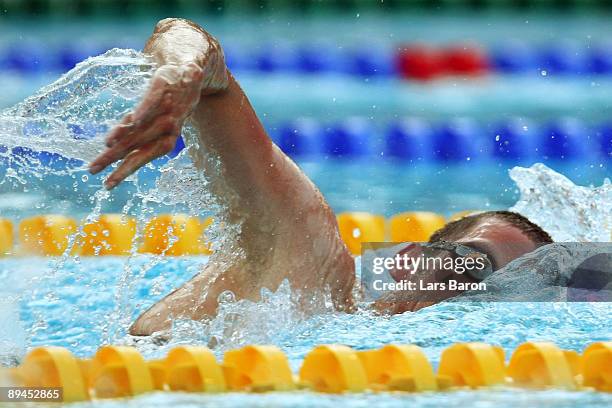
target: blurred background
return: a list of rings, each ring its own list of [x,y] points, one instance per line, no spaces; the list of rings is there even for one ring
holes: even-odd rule
[[[601,0],[425,0],[415,1],[385,0],[297,1],[275,0],[201,1],[191,0],[1,0],[0,13],[0,107],[9,107],[54,80],[83,60],[115,47],[141,49],[159,19],[171,16],[190,18],[214,34],[224,46],[227,63],[246,91],[274,141],[300,164],[319,186],[337,211],[362,210],[388,215],[405,210],[428,210],[447,214],[466,209],[508,208],[518,199],[517,191],[507,173],[511,167],[542,162],[582,185],[600,184],[608,175],[612,149],[612,121],[609,116],[612,99],[612,2]],[[39,203],[36,212],[55,209],[48,204]],[[3,210],[10,215],[25,210],[12,207]]]

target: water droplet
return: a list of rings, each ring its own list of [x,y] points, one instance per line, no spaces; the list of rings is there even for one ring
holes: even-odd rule
[[[87,182],[88,180],[88,175],[84,174],[81,178],[83,182]]]
[[[231,291],[228,290],[223,292],[218,296],[218,299],[217,299],[219,303],[232,303],[236,301],[235,294]]]

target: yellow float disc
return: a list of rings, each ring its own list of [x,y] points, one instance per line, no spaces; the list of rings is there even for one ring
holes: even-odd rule
[[[63,402],[85,401],[89,399],[86,383],[78,361],[67,349],[59,347],[40,347],[32,350],[24,359],[23,364],[18,368],[18,373],[24,382],[24,387],[48,387],[53,388],[57,387],[63,389]]]
[[[217,363],[215,357],[211,350],[205,347],[183,346],[185,347],[176,347],[169,352],[164,362],[168,385],[171,390],[179,390],[191,392],[220,392],[225,391],[225,381],[221,367]]]
[[[431,365],[420,347],[413,345],[387,345],[378,350],[361,351],[357,352],[367,375],[368,383],[374,388],[380,385],[383,389],[409,391],[429,391],[437,389],[436,379]]]
[[[582,361],[583,383],[584,386],[593,387],[600,391],[612,392],[612,342],[598,342],[592,344],[584,350]]]
[[[90,382],[90,387],[94,389],[96,397],[103,398],[125,397],[152,391],[154,387],[149,368],[142,357],[135,348],[123,346],[106,346],[100,348],[92,360],[89,382]]]
[[[571,365],[567,360],[564,352],[552,343],[542,342],[529,342],[521,345],[515,350],[510,360],[508,368],[508,374],[513,380],[515,385],[539,388],[548,387],[556,387],[570,389],[576,389],[576,383],[572,373]]]
[[[46,215],[25,219],[20,223],[19,230],[20,245],[22,249],[26,254],[37,255],[60,256],[66,251],[69,241],[69,237],[77,231],[77,224],[73,219],[59,215]]]
[[[13,239],[13,227],[12,223],[8,220],[0,217],[0,256],[6,255],[12,252],[14,244]]]
[[[250,345],[238,350],[229,351],[225,353],[223,362],[228,389],[237,390],[270,391],[279,391],[292,390],[296,388],[286,355],[278,348],[274,346],[262,346]]]
[[[391,242],[427,242],[432,234],[441,228],[445,225],[445,218],[438,214],[430,212],[407,212],[398,214],[390,218],[389,223]]]
[[[365,371],[357,354],[354,350],[346,346],[340,345],[321,345],[312,350],[305,358],[299,373],[300,381],[307,386],[315,391],[331,393],[352,392],[361,392],[365,390],[367,386],[367,379]]]
[[[383,216],[362,212],[351,212],[349,213],[343,213],[338,215],[337,219],[340,235],[350,252],[356,255],[361,253],[361,242],[385,242],[385,220]]]
[[[203,233],[205,228],[211,224],[212,220],[208,219],[202,221],[198,218],[181,214],[173,215],[166,214],[152,218],[145,227],[143,242],[140,252],[158,254],[165,254],[169,256],[208,254],[210,253],[210,245],[204,242],[205,239]]]
[[[451,380],[453,386],[467,386],[472,388],[495,385],[504,383],[505,379],[505,366],[502,348],[492,346],[484,343],[457,343],[444,350],[441,357],[438,373],[441,376],[448,376]]]
[[[106,255],[128,255],[131,249],[133,240],[136,232],[136,219],[119,214],[106,214],[100,216],[98,220],[83,225],[82,232],[82,236],[78,237],[74,252],[83,256]]]

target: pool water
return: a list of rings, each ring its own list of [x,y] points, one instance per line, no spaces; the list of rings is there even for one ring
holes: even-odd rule
[[[209,324],[183,323],[174,328],[171,343],[161,345],[144,341],[136,341],[125,334],[126,327],[139,313],[177,285],[190,278],[206,262],[206,258],[172,258],[158,259],[142,256],[136,259],[110,258],[72,260],[59,263],[49,259],[8,259],[0,262],[0,279],[4,282],[0,306],[4,331],[0,340],[3,352],[21,356],[26,346],[55,345],[67,347],[80,357],[91,356],[101,344],[135,344],[146,358],[161,358],[171,347],[183,344],[200,344],[212,346],[220,359],[223,351],[249,344],[276,344],[288,355],[292,370],[297,371],[305,354],[318,344],[340,343],[359,349],[371,349],[390,343],[407,343],[419,345],[435,367],[443,349],[455,342],[480,341],[501,345],[508,355],[521,343],[527,341],[553,341],[562,348],[580,351],[590,342],[608,340],[612,329],[612,311],[608,303],[444,303],[417,311],[389,317],[374,316],[365,308],[356,314],[348,315],[328,310],[314,316],[307,316],[294,307],[287,287],[281,287],[276,293],[266,292],[261,303],[241,302],[223,304],[221,314]],[[551,391],[500,390],[414,394],[371,394],[342,397],[300,392],[286,394],[206,396],[202,395],[158,394],[139,397],[129,401],[130,406],[157,405],[190,406],[194,404],[274,406],[331,406],[337,403],[362,405],[367,403],[385,406],[398,406],[409,402],[420,407],[439,405],[459,406],[476,401],[499,406],[539,406],[544,403],[563,406],[604,407],[612,403],[612,395],[603,393]],[[126,401],[109,401],[96,405],[122,406]],[[37,285],[24,287],[24,281],[35,281]],[[22,299],[11,305],[6,302],[18,297]]]
[[[250,395],[231,394],[212,396],[205,396],[189,394],[184,394],[176,396],[158,394],[142,397],[129,401],[99,403],[99,407],[113,407],[122,406],[135,407],[157,405],[161,406],[168,405],[190,407],[194,406],[221,407],[239,406],[262,407],[335,407],[342,406],[369,407],[373,405],[384,407],[404,407],[408,405],[418,407],[464,407],[468,405],[506,407],[542,407],[546,406],[567,408],[576,406],[585,407],[608,406],[610,402],[609,395],[576,393],[553,391],[534,393],[522,393],[511,390],[500,390],[498,391],[482,391],[475,395],[471,392],[404,394],[388,394],[383,396],[378,394],[331,395],[304,393],[297,393],[289,397],[285,394],[277,393]]]

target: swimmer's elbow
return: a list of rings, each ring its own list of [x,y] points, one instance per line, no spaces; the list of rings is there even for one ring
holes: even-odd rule
[[[164,331],[171,328],[171,321],[167,313],[161,313],[159,309],[159,304],[145,312],[140,316],[137,319],[129,328],[129,334],[135,336],[149,336],[157,332]]]
[[[171,325],[169,321],[165,322],[153,322],[149,319],[143,319],[143,316],[142,316],[132,324],[129,329],[129,334],[133,336],[150,336],[158,332],[165,331],[170,329]]]
[[[128,331],[130,335],[135,336],[149,336],[153,333],[146,329],[147,328],[143,321],[141,320],[142,316],[139,318],[130,326]]]
[[[180,19],[176,18],[165,18],[163,19],[158,21],[155,26],[154,32],[159,32],[163,31],[176,22]]]
[[[206,31],[198,24],[190,20],[182,18],[173,17],[169,17],[158,21],[155,26],[154,30],[154,34],[159,34],[167,31],[174,27],[181,26],[185,27],[186,26],[197,31],[201,33],[206,33]]]
[[[192,26],[196,26],[199,27],[197,24],[185,19],[173,17],[165,18],[157,22],[155,26],[154,32],[157,33],[163,32],[176,25],[185,24]]]

